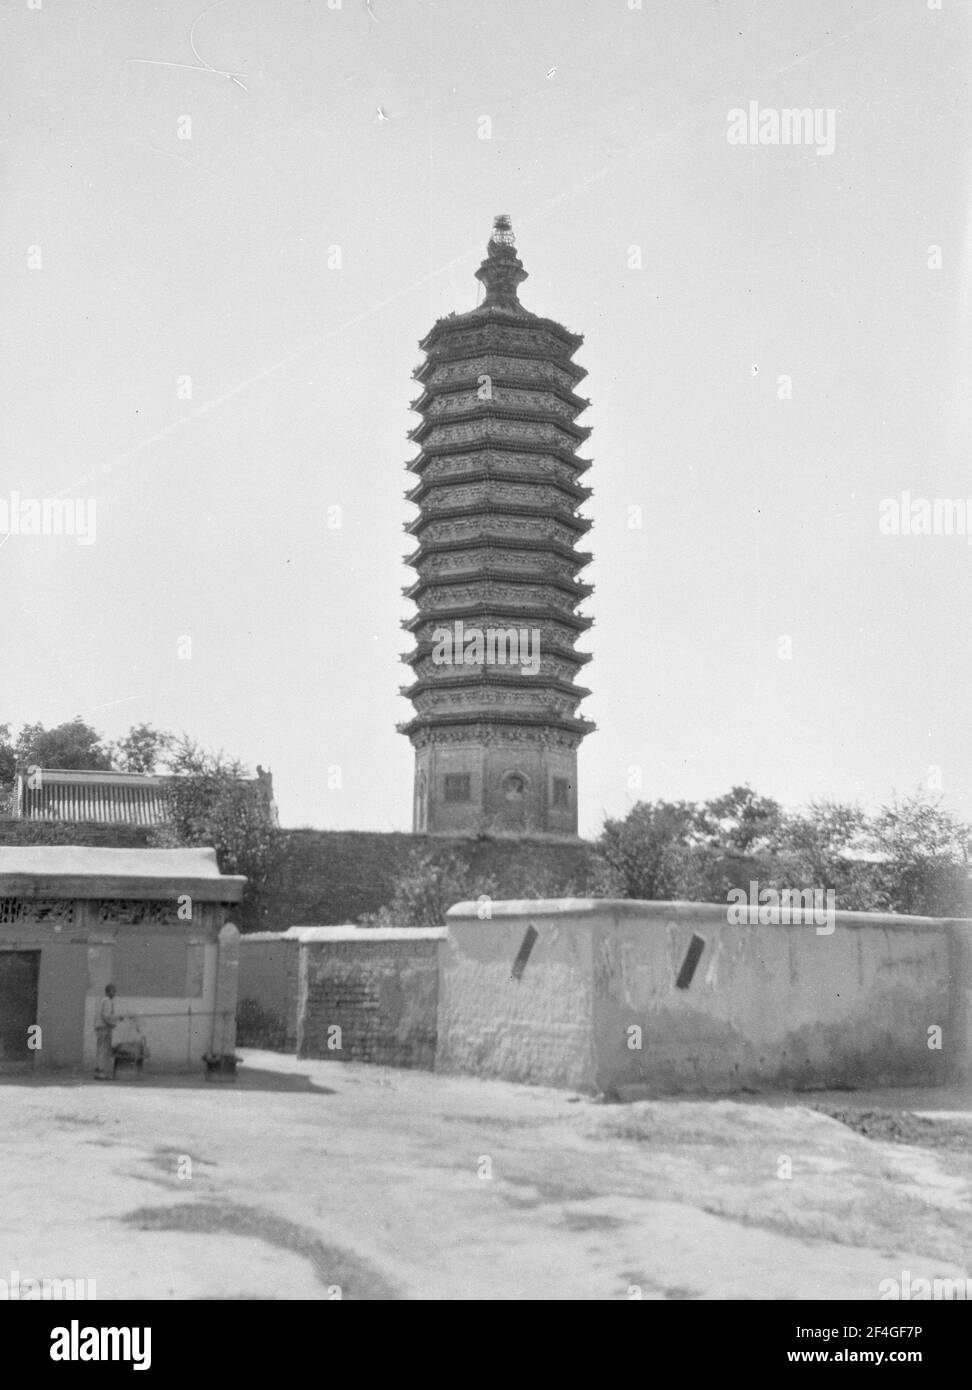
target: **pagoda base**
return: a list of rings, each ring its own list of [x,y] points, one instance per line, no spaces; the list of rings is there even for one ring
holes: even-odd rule
[[[445,834],[503,834],[577,836],[577,789],[576,750],[566,746],[553,746],[534,741],[494,739],[488,742],[457,739],[454,735],[440,743],[434,736],[416,749],[413,828],[416,833]]]

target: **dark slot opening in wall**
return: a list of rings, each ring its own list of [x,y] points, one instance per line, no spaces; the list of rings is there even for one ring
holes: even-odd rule
[[[522,976],[531,953],[538,936],[537,930],[530,924],[525,934],[512,968],[511,976],[515,980],[519,980]]]
[[[688,989],[691,983],[706,944],[705,939],[694,933],[691,939],[675,983],[677,989]]]

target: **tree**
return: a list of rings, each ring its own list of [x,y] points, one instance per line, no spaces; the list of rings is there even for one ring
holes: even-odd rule
[[[16,771],[16,752],[11,740],[9,724],[2,724],[0,728],[0,817],[12,816],[13,808],[14,786]]]
[[[749,855],[766,851],[775,843],[780,831],[782,810],[775,800],[758,795],[747,785],[733,787],[728,794],[707,801],[697,814],[697,822],[709,846],[721,853]]]
[[[743,887],[762,873],[768,852],[779,832],[781,809],[775,801],[759,796],[746,786],[735,787],[727,794],[702,804],[687,802],[637,803],[623,820],[607,820],[596,848],[604,868],[599,885],[601,893],[647,899],[724,902],[731,887]]]
[[[10,728],[9,724],[1,724],[0,729],[0,788],[7,787],[14,782],[16,771],[16,751],[11,741]]]
[[[102,742],[101,735],[79,717],[48,730],[41,723],[24,725],[16,741],[16,757],[19,766],[23,768],[33,765],[51,769],[82,770],[112,770],[111,754]]]
[[[244,765],[238,760],[206,752],[186,735],[170,739],[165,756],[166,767],[173,775],[166,779],[164,793],[167,804],[167,822],[149,832],[151,842],[157,846],[214,846],[221,872],[247,875],[244,903],[247,913],[256,912],[258,899],[278,859],[281,842],[270,803],[257,791]]]
[[[781,814],[777,838],[767,854],[761,884],[779,890],[786,888],[818,888],[835,890],[837,907],[847,910],[878,911],[888,910],[888,901],[871,854],[870,823],[861,808],[853,805],[822,800],[812,803],[805,811]]]
[[[13,780],[11,761],[22,768],[34,765],[50,769],[116,771],[139,773],[152,773],[158,770],[174,740],[172,736],[145,723],[134,726],[117,742],[106,744],[100,734],[79,717],[50,729],[38,723],[24,725],[14,743],[10,738],[9,725],[0,725],[0,783]]]
[[[762,888],[834,890],[838,909],[943,916],[972,916],[969,875],[972,858],[972,828],[920,793],[869,817],[859,806],[823,800],[792,813],[745,787],[735,787],[727,794],[704,803],[637,803],[623,820],[606,820],[597,848],[603,867],[598,892],[629,897],[725,902],[729,888],[744,888],[753,880]]]
[[[132,727],[124,737],[109,746],[110,753],[115,769],[127,773],[155,774],[176,742],[173,735],[155,729],[146,722]]]
[[[473,877],[467,862],[452,848],[443,850],[427,849],[416,851],[396,883],[390,903],[362,919],[363,926],[427,928],[445,925],[447,909],[458,902],[473,900],[483,896],[496,897],[496,885],[492,877]]]
[[[877,869],[889,909],[895,912],[948,917],[967,917],[972,915],[972,897],[969,878],[972,855],[972,828],[942,807],[940,799],[931,799],[921,791],[882,808],[873,824],[871,834],[873,846],[881,857]]]
[[[697,844],[700,829],[699,810],[692,802],[637,802],[623,819],[607,818],[596,846],[602,868],[597,887],[601,895],[646,899],[672,899],[678,897],[686,879],[692,848]]]

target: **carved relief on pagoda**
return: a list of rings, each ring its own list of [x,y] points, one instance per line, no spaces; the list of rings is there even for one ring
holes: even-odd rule
[[[571,421],[586,407],[573,405],[551,390],[536,389],[532,390],[492,382],[492,400],[494,405],[527,413],[534,411],[541,413],[560,415]]]
[[[537,715],[558,718],[573,718],[580,696],[572,698],[562,693],[545,690],[541,687],[531,688],[528,683],[537,678],[524,677],[524,689],[506,686],[493,688],[481,685],[467,691],[458,690],[453,687],[418,692],[414,698],[416,713],[425,715],[452,714],[482,709],[487,712],[497,707],[507,710],[515,709]]]
[[[574,515],[578,502],[557,488],[543,484],[517,484],[496,478],[474,482],[443,485],[434,489],[423,499],[422,508],[427,515],[433,515],[436,511],[469,507],[487,509],[492,505],[521,506],[569,516]]]
[[[554,586],[540,583],[505,583],[492,579],[479,578],[466,583],[445,585],[428,589],[420,595],[420,607],[423,612],[433,612],[439,609],[482,603],[513,604],[555,608],[571,614],[579,600],[579,596],[569,594]]]
[[[428,446],[447,447],[451,444],[484,442],[484,436],[499,441],[519,442],[536,447],[548,446],[573,451],[578,443],[576,438],[553,423],[537,419],[506,419],[493,415],[482,419],[454,422],[436,421],[425,439]]]
[[[570,360],[574,348],[557,335],[538,325],[521,326],[492,319],[485,318],[474,322],[451,328],[444,324],[447,331],[443,332],[430,351],[434,359],[441,353],[473,355],[492,350],[500,352],[521,350],[540,354],[547,358]]]
[[[422,482],[434,482],[440,479],[471,474],[484,473],[514,481],[525,473],[532,473],[556,479],[570,485],[578,484],[579,469],[563,460],[549,455],[516,451],[505,454],[487,450],[474,453],[438,455],[429,458],[420,475]]]
[[[491,628],[504,631],[512,627],[527,627],[531,632],[540,631],[539,646],[541,653],[560,650],[571,651],[580,633],[573,627],[547,616],[538,619],[529,613],[515,619],[508,614],[479,610],[473,615],[465,615],[462,620],[467,628],[474,626],[483,629]],[[430,650],[437,641],[443,625],[451,626],[457,619],[450,618],[445,620],[431,612],[426,618],[423,612],[423,621],[416,627],[415,638],[418,645],[428,644]]]
[[[465,516],[434,519],[423,529],[422,538],[425,543],[449,543],[468,539],[495,536],[534,544],[549,540],[570,548],[577,539],[577,531],[552,516],[507,516],[493,512],[488,517]]]
[[[501,571],[505,570],[539,578],[546,576],[557,577],[568,583],[573,583],[578,566],[577,562],[555,553],[546,553],[528,550],[515,551],[504,547],[488,547],[452,552],[437,552],[425,557],[415,566],[422,579],[438,575],[473,574],[487,567]]]
[[[580,733],[551,726],[501,725],[475,722],[465,726],[440,726],[416,729],[410,736],[414,747],[423,748],[432,744],[439,745],[481,747],[517,747],[530,746],[575,751],[582,737]]]
[[[503,378],[527,381],[534,380],[548,382],[566,391],[574,390],[578,373],[548,359],[535,357],[514,357],[491,353],[452,361],[437,361],[426,382],[428,386],[460,381],[476,382],[478,387],[480,377]]]
[[[448,392],[434,396],[425,412],[427,418],[440,417],[480,410],[489,405],[515,410],[526,415],[534,413],[562,416],[572,422],[582,407],[575,407],[551,390],[530,390],[506,386],[491,379],[487,382],[471,386],[468,390]]]
[[[530,680],[545,679],[556,680],[570,684],[576,679],[578,672],[578,664],[543,649],[542,637],[539,642],[540,650],[540,660],[537,674],[523,677]],[[441,677],[443,670],[449,670],[450,675],[467,668],[447,667],[434,661],[430,653],[417,661],[412,668],[416,680]],[[506,669],[515,673],[523,669],[518,666],[510,665]]]

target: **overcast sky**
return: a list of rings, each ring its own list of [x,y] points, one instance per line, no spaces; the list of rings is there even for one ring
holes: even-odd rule
[[[678,0],[519,0],[252,0],[11,4],[4,11],[5,80],[2,473],[0,497],[94,499],[95,543],[47,535],[1,538],[0,722],[88,720],[112,738],[143,720],[272,769],[283,825],[410,829],[413,753],[394,725],[411,713],[402,697],[407,537],[412,372],[435,317],[477,304],[476,271],[496,212],[510,212],[528,278],[521,302],[587,337],[576,358],[588,369],[591,551],[586,715],[600,726],[580,751],[581,833],[640,798],[705,798],[743,781],[793,807],[822,796],[876,803],[940,778],[946,803],[972,816],[970,546],[965,535],[882,535],[878,508],[885,497],[972,498],[969,439],[970,131],[968,6],[915,0]],[[833,145],[730,144],[730,111],[750,105],[833,113]]]

